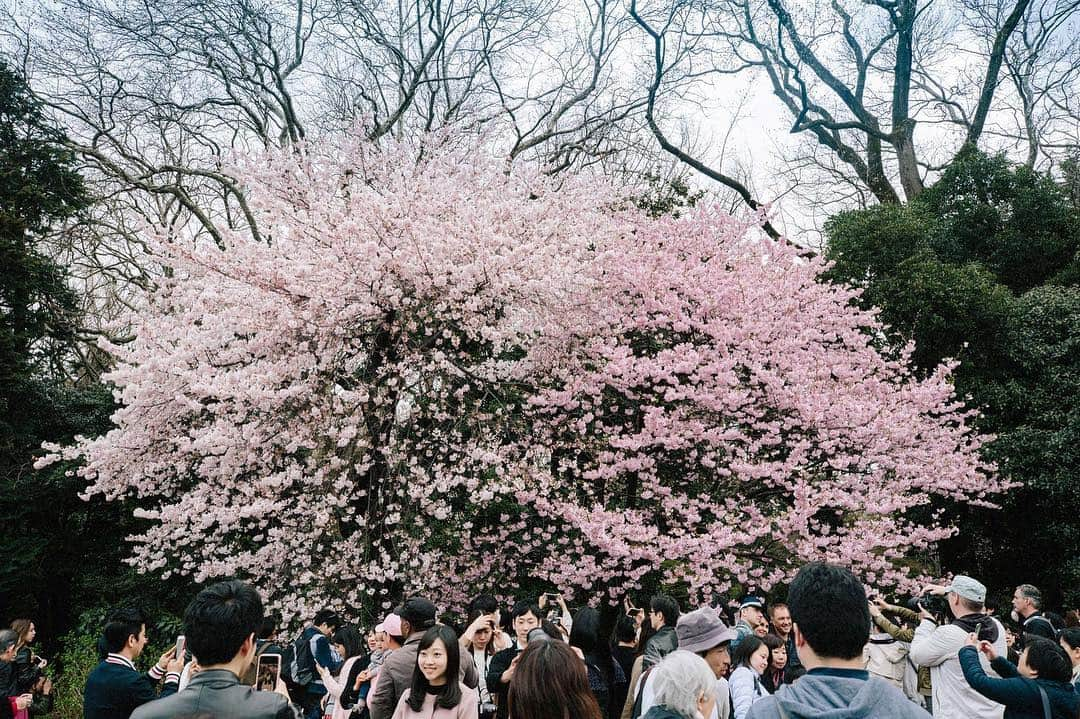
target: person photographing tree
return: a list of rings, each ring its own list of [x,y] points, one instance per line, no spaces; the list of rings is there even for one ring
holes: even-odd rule
[[[971,577],[957,574],[948,586],[930,585],[924,590],[924,594],[945,596],[953,619],[949,623],[938,626],[933,615],[920,603],[921,621],[914,634],[909,656],[916,665],[929,666],[931,671],[932,701],[935,719],[1001,719],[1004,709],[1002,705],[976,692],[965,679],[958,655],[960,649],[966,645],[970,634],[975,634],[978,640],[988,642],[998,655],[1006,652],[1004,627],[995,619],[985,612],[986,587]],[[991,672],[988,660],[984,658],[986,672]]]

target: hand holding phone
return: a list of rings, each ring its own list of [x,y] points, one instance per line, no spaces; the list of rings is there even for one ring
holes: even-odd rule
[[[262,691],[276,691],[280,678],[281,655],[276,653],[265,653],[260,655],[259,654],[256,672],[255,689]]]

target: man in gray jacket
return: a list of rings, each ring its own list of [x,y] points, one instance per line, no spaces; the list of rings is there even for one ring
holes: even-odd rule
[[[141,705],[131,714],[131,719],[174,719],[178,717],[212,717],[216,719],[297,719],[299,711],[290,704],[284,682],[279,679],[276,691],[260,691],[240,682],[239,678],[251,664],[256,654],[256,634],[263,620],[263,606],[258,592],[238,579],[214,584],[201,591],[186,609],[184,620],[186,643],[201,668],[182,692]]]
[[[374,694],[366,699],[371,719],[391,719],[404,690],[411,686],[421,638],[426,631],[434,626],[437,612],[434,604],[424,597],[410,597],[395,613],[401,618],[402,632],[407,638],[402,648],[394,651],[381,667]],[[460,679],[472,689],[478,686],[478,676],[475,664],[467,649],[460,644],[461,661],[460,666]]]
[[[808,673],[793,684],[781,687],[775,695],[763,697],[752,705],[747,719],[915,719],[928,719],[930,715],[895,687],[880,679],[869,675],[863,667],[862,652],[870,631],[870,619],[864,587],[847,569],[822,563],[811,563],[802,567],[791,584],[788,597],[797,652]]]

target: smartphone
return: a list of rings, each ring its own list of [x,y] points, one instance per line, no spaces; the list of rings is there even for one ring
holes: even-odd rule
[[[263,691],[274,691],[277,686],[280,673],[281,659],[281,655],[276,653],[265,653],[258,656],[258,660],[256,674],[255,689]]]
[[[186,639],[184,635],[179,635],[176,637],[175,648],[175,652],[174,656],[182,660],[185,658],[186,644]]]

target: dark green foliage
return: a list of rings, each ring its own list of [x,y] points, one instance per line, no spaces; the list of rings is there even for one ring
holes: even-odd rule
[[[828,222],[830,278],[866,288],[860,301],[879,308],[892,333],[883,344],[894,347],[915,340],[914,364],[925,373],[949,357],[961,360],[955,379],[958,392],[981,410],[980,429],[998,436],[985,450],[1008,478],[1024,483],[1003,499],[1001,511],[951,507],[961,529],[959,536],[943,545],[942,562],[946,570],[975,574],[996,590],[1031,581],[1054,601],[1080,601],[1080,526],[1074,521],[1080,506],[1080,341],[1080,263],[1080,212],[1068,181],[1059,185],[1051,177],[1010,165],[1001,158],[969,153],[948,169],[941,180],[908,206],[879,207],[837,215]]]
[[[705,194],[704,190],[693,191],[683,177],[675,177],[671,179],[665,179],[659,176],[650,174],[646,175],[647,189],[643,195],[633,198],[634,205],[639,209],[644,211],[651,217],[659,217],[669,214],[677,218],[685,208],[692,208]]]
[[[0,489],[4,501],[0,502],[0,604],[5,612],[0,623],[22,615],[36,620],[41,652],[53,657],[59,633],[66,633],[85,609],[134,599],[149,609],[167,603],[171,587],[158,580],[139,578],[121,561],[128,554],[123,539],[136,528],[129,506],[79,499],[82,482],[64,464],[36,472],[32,467],[44,441],[68,444],[76,434],[99,435],[109,430],[113,401],[109,390],[98,384],[73,385],[66,378],[79,375],[72,350],[79,321],[77,295],[69,285],[67,273],[43,251],[44,242],[88,204],[89,198],[59,132],[44,121],[21,79],[0,62]]]

